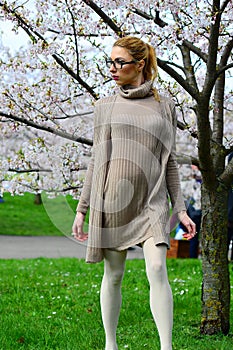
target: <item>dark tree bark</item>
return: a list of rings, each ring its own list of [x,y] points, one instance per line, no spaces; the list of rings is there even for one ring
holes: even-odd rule
[[[201,333],[210,335],[219,333],[228,334],[229,330],[230,306],[230,286],[228,266],[227,255],[227,198],[228,192],[225,187],[220,184],[216,188],[211,191],[203,185],[202,188],[202,258],[203,272],[202,295],[202,308]]]
[[[36,194],[35,195],[34,200],[34,204],[37,205],[41,205],[42,204],[42,200],[41,195],[40,193]]]

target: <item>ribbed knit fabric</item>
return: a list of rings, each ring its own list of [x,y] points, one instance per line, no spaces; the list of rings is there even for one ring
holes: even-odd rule
[[[162,98],[160,102],[156,101],[151,90],[152,82],[147,82],[136,88],[121,88],[118,95],[103,99],[96,103],[95,112],[94,140],[93,155],[89,165],[83,190],[77,210],[85,213],[90,205],[89,232],[86,262],[97,262],[103,259],[103,248],[122,250],[136,244],[141,243],[152,236],[155,244],[164,243],[169,247],[169,238],[170,232],[168,194],[175,212],[186,210],[180,188],[178,170],[175,158],[175,142],[176,120],[174,104],[168,99]]]
[[[152,86],[152,82],[150,81],[146,81],[146,82],[138,87],[128,86],[120,87],[119,93],[122,97],[131,99],[138,98],[143,98],[147,96],[152,96],[153,95]]]

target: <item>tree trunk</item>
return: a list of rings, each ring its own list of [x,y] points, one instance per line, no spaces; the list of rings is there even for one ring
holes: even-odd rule
[[[202,294],[202,310],[201,333],[211,335],[221,332],[226,335],[229,331],[230,305],[230,290],[229,271],[227,255],[227,189],[219,184],[215,191],[207,190],[203,183],[202,190],[202,253],[203,271]]]
[[[42,203],[42,201],[41,194],[39,193],[37,194],[35,194],[34,200],[34,204],[39,205],[43,204]]]

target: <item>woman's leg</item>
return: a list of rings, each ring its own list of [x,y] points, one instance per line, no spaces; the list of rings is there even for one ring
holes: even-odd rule
[[[116,337],[116,331],[120,312],[121,304],[121,283],[123,278],[127,251],[120,252],[106,249],[104,251],[104,275],[102,281],[100,298],[101,306],[102,318],[105,331],[106,341],[105,350],[117,350]]]
[[[156,246],[154,243],[153,238],[149,238],[143,245],[143,250],[145,258],[147,275],[150,286],[150,305],[153,317],[157,326],[160,338],[161,350],[172,350],[172,338],[173,316],[173,301],[171,289],[168,280],[166,264],[166,255],[167,249],[166,245],[160,245]]]

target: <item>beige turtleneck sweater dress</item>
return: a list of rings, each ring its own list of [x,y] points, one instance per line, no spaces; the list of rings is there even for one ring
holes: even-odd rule
[[[103,260],[103,248],[118,250],[124,250],[131,246],[141,243],[152,236],[155,244],[165,244],[169,247],[170,228],[169,215],[169,196],[174,212],[179,212],[186,209],[181,192],[178,170],[175,155],[176,116],[173,101],[162,97],[160,102],[156,101],[152,92],[152,83],[148,81],[139,87],[131,89],[121,88],[117,95],[99,100],[95,106],[94,129],[94,143],[92,157],[90,161],[77,211],[84,213],[90,208],[86,261],[94,263]]]

